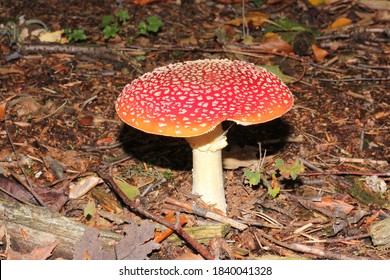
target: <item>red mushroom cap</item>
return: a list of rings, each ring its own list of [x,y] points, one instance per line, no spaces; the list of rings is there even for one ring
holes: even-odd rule
[[[225,120],[231,120],[243,125],[256,124],[266,122],[281,116],[292,107],[294,100],[293,96],[287,86],[272,73],[251,63],[240,61],[233,61],[225,59],[206,59],[172,64],[157,68],[153,71],[145,74],[127,85],[119,96],[116,105],[116,109],[121,119],[127,124],[145,132],[154,134],[178,137],[188,137],[201,135],[208,132]]]

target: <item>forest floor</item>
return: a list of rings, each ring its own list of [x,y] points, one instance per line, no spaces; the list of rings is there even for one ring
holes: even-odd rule
[[[60,250],[62,239],[52,232],[57,243],[51,243],[28,225],[2,214],[2,259],[33,258],[98,258],[169,259],[184,258],[255,259],[266,258],[349,259],[390,259],[389,251],[377,245],[390,244],[388,237],[378,237],[372,228],[376,223],[389,217],[390,209],[389,173],[390,63],[389,31],[390,9],[385,1],[335,1],[319,4],[315,1],[213,1],[209,0],[157,1],[128,0],[120,1],[2,0],[0,4],[0,191],[2,206],[11,199],[22,206],[37,205],[79,224],[124,236],[145,234],[144,238],[122,239],[116,245],[116,256],[102,255],[98,235],[87,231],[67,249]],[[214,221],[183,208],[183,203],[195,204],[206,212],[216,212],[191,193],[192,150],[184,139],[147,134],[124,124],[115,111],[116,99],[126,84],[157,67],[176,62],[212,58],[224,58],[249,61],[259,66],[273,66],[294,94],[294,107],[279,119],[263,124],[248,126],[226,123],[228,143],[223,155],[228,217],[245,227],[238,229],[231,220]],[[182,217],[184,229],[199,231],[199,236],[191,234],[190,243],[171,238],[157,238],[157,233],[165,230],[160,220],[165,218],[179,235],[178,215]],[[128,204],[113,188],[112,179],[139,195]],[[14,231],[7,227],[12,223],[20,226]],[[127,253],[124,244],[136,250]],[[45,253],[36,253],[38,248],[46,248]]]

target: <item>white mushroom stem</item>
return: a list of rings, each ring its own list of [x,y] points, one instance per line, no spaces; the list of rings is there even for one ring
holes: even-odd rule
[[[218,125],[215,129],[205,134],[199,136],[187,138],[187,139],[193,150],[193,185],[192,192],[201,196],[201,199],[206,203],[210,204],[226,213],[226,202],[224,188],[224,180],[222,164],[222,150],[227,144],[226,137],[221,125]]]

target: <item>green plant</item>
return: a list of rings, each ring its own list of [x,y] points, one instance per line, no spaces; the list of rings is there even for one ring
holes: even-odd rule
[[[263,3],[265,1],[261,0],[252,0],[252,1],[255,5],[256,7],[260,7]]]
[[[88,38],[87,37],[83,29],[73,29],[75,30],[69,29],[65,29],[64,32],[69,42],[75,42],[84,41]]]
[[[281,18],[276,21],[266,21],[271,24],[264,27],[264,32],[274,32],[279,33],[283,40],[287,42],[293,42],[295,37],[299,34],[303,33],[307,33],[313,35],[319,35],[319,32],[303,25],[297,22],[298,21],[291,20],[287,18]]]
[[[103,29],[103,34],[105,39],[107,40],[111,38],[116,36],[117,34],[121,32],[121,31],[120,27],[126,24],[130,18],[130,17],[127,10],[123,10],[121,9],[114,15],[105,15],[102,19],[101,25]]]
[[[145,21],[141,21],[139,24],[139,33],[142,35],[146,35],[150,32],[157,33],[164,24],[163,23],[159,18],[155,16],[151,16],[146,19],[146,23]]]
[[[280,159],[276,159],[275,162],[275,166],[279,171],[279,172],[283,177],[287,179],[291,178],[292,180],[296,179],[298,175],[304,171],[304,167],[300,161],[298,160],[292,161],[294,160],[290,159],[286,162],[284,160]]]
[[[248,184],[255,186],[261,183],[268,188],[268,194],[275,198],[279,194],[280,190],[280,176],[278,177],[276,173],[274,172],[267,174],[263,168],[259,167],[256,171],[248,170],[244,171],[244,176]],[[302,163],[297,160],[294,161],[290,159],[286,162],[281,159],[276,159],[274,165],[277,170],[277,173],[283,178],[295,180],[299,174],[303,172],[304,170]],[[269,178],[270,176],[270,182]]]
[[[127,22],[130,18],[127,10],[122,10],[122,9],[118,11],[116,15],[119,21],[122,25],[127,23]]]

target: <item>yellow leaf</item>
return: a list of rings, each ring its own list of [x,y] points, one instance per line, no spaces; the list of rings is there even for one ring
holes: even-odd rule
[[[352,20],[348,18],[339,18],[337,19],[331,24],[331,28],[334,29],[345,26],[350,25],[352,22]]]
[[[309,0],[309,3],[313,6],[318,6],[324,3],[324,0]]]
[[[312,47],[316,62],[320,63],[321,62],[322,62],[324,58],[328,55],[328,52],[325,50],[318,47],[317,45],[313,44]]]
[[[43,32],[39,34],[39,40],[42,42],[55,42],[57,43],[61,41],[61,37],[63,33],[63,30],[58,30],[60,31],[50,32]]]
[[[274,32],[268,32],[264,34],[264,37],[267,38],[274,38],[279,37],[279,34],[278,34]]]
[[[240,17],[236,19],[226,22],[226,24],[230,25],[239,26],[243,24],[245,21],[245,24],[249,24],[249,22],[252,26],[257,27],[261,26],[265,21],[266,20],[268,20],[268,15],[260,12],[254,11],[255,12],[251,12],[247,13],[245,17]]]

